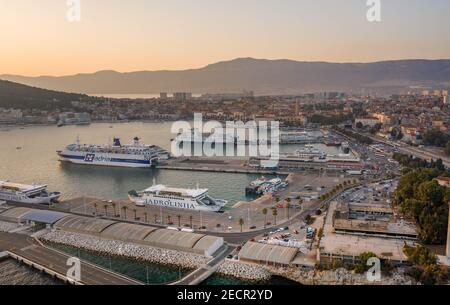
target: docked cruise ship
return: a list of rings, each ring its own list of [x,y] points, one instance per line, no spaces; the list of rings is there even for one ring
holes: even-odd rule
[[[50,204],[51,202],[55,202],[60,198],[61,194],[58,192],[47,193],[47,185],[29,185],[14,183],[7,181],[0,181],[0,199],[9,202],[13,202],[33,204]]]
[[[143,168],[148,168],[158,164],[161,160],[166,160],[170,158],[170,153],[160,147],[152,145],[146,145],[141,143],[139,138],[135,137],[132,144],[126,145],[121,144],[120,139],[116,138],[114,139],[113,144],[99,145],[85,144],[80,144],[79,138],[75,144],[68,145],[65,150],[57,152],[60,158],[60,161],[81,164],[104,166],[124,167]]]
[[[141,192],[131,191],[129,193],[129,199],[137,205],[140,206],[150,205],[191,210],[218,212],[228,203],[225,200],[215,199],[208,195],[208,189],[193,189],[173,188],[162,185],[155,185]]]

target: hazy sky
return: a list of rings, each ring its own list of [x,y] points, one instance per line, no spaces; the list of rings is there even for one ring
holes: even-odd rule
[[[276,59],[283,58],[308,61],[363,62],[391,59],[412,58],[450,58],[450,0],[382,0],[382,23],[369,23],[366,18],[366,0],[81,0],[81,22],[69,23],[66,18],[67,0],[0,0],[0,74],[6,73],[28,75],[61,75],[110,69],[124,71],[198,68],[214,62],[241,57]]]

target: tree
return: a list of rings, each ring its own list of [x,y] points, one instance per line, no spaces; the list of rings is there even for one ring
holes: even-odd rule
[[[113,208],[114,217],[117,217],[116,208],[116,203],[113,202],[112,204]]]
[[[243,231],[244,219],[242,218],[240,218],[239,220],[240,230],[242,234]]]
[[[272,209],[272,214],[274,217],[274,224],[277,225],[277,221],[278,211],[276,207]]]
[[[441,131],[437,129],[434,129],[427,132],[423,135],[423,143],[426,145],[434,146],[439,147],[445,147],[446,145],[450,140],[450,135],[446,134]]]
[[[268,212],[267,208],[263,208],[262,213],[264,216],[265,217],[264,228],[266,228],[267,224],[267,216]]]
[[[448,274],[446,269],[439,267],[437,263],[437,257],[431,253],[429,249],[423,246],[419,246],[415,247],[405,246],[403,250],[407,257],[408,257],[408,261],[415,265],[407,270],[407,274],[415,279],[425,285],[431,285],[440,284],[446,282]]]
[[[370,266],[367,265],[367,261],[371,258],[377,258],[377,256],[372,252],[363,252],[365,253],[361,253],[358,258],[358,264],[357,262],[354,266],[354,271],[361,274],[369,270]]]
[[[290,213],[291,203],[291,199],[289,198],[287,198],[286,201],[287,202],[286,205],[287,218],[289,221],[290,217]]]
[[[436,168],[421,168],[409,172],[402,176],[398,184],[394,197],[393,204],[400,207],[401,212],[407,216],[412,218],[417,222],[419,230],[419,237],[421,241],[427,244],[441,244],[445,242],[447,234],[448,214],[448,204],[450,196],[450,190],[442,186],[432,180],[442,173]]]
[[[447,143],[444,150],[447,155],[450,155],[450,141],[448,142]]]

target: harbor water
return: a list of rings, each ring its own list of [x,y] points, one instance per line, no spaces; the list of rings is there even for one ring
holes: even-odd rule
[[[110,142],[115,137],[121,138],[123,144],[131,142],[134,137],[140,137],[144,143],[157,145],[166,149],[171,150],[171,140],[176,136],[170,132],[172,123],[119,123],[113,124],[99,123],[88,126],[65,126],[61,128],[54,126],[32,126],[23,128],[15,127],[7,129],[0,129],[0,178],[16,182],[32,184],[32,183],[47,184],[50,190],[61,191],[64,199],[87,195],[107,199],[126,199],[129,191],[133,189],[142,190],[152,185],[154,180],[158,183],[175,187],[194,188],[198,185],[203,188],[208,188],[213,197],[228,200],[230,204],[245,200],[255,199],[245,194],[245,187],[252,181],[258,178],[258,175],[186,171],[96,167],[59,163],[56,151],[61,150],[75,141],[78,136],[82,143],[103,144]],[[301,145],[281,146],[281,151],[291,152],[301,147]],[[336,154],[336,148],[318,144],[317,147]]]
[[[54,279],[49,276],[38,271],[26,265],[22,265],[18,262],[12,259],[8,259],[0,261],[0,286],[3,285],[62,285],[62,282]]]
[[[77,257],[83,260],[113,271],[139,281],[145,284],[151,285],[166,284],[179,280],[188,274],[192,270],[171,266],[167,266],[151,263],[141,262],[131,259],[100,254],[90,251],[82,250],[72,247],[63,245],[49,244],[51,247]],[[255,285],[259,284],[264,285],[299,285],[297,283],[281,277],[275,276],[266,282],[255,282],[242,280],[238,278],[216,274],[207,279],[202,285]]]

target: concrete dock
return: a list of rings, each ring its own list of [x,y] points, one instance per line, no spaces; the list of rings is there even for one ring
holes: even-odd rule
[[[75,283],[66,276],[69,267],[66,262],[71,257],[62,253],[40,245],[37,241],[30,237],[22,234],[0,233],[0,249],[4,250],[3,254],[28,265],[33,268],[46,273],[67,283]],[[82,261],[81,264],[81,281],[74,284],[85,285],[138,285],[142,283],[107,270]]]

